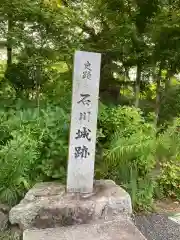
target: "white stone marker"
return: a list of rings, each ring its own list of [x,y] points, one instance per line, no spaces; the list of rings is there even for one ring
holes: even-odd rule
[[[68,166],[67,185],[67,192],[87,193],[91,193],[93,189],[94,167],[95,155],[96,137],[97,121],[99,88],[100,74],[101,54],[97,53],[89,52],[78,51],[75,53],[74,62],[73,89],[72,100],[71,125],[70,133],[69,152]]]

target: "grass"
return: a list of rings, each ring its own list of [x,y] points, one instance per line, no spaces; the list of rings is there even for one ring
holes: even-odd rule
[[[10,232],[11,231],[7,231],[5,232],[0,232],[0,240],[19,240],[19,237],[17,236],[12,235]]]

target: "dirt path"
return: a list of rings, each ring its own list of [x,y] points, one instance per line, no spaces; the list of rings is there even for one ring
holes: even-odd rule
[[[157,213],[164,214],[168,214],[166,215],[180,213],[180,202],[176,201],[173,201],[169,199],[167,199],[160,201],[156,201],[155,204],[155,209]]]

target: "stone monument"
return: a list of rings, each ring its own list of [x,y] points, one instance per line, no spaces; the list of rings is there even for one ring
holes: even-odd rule
[[[115,239],[130,240],[144,240],[144,238],[132,223],[131,218],[132,210],[131,199],[128,193],[114,182],[110,180],[96,180],[93,185],[96,136],[96,130],[98,106],[98,99],[100,70],[101,54],[95,53],[76,51],[75,56],[73,82],[73,94],[69,151],[67,185],[68,186],[64,186],[59,183],[55,182],[38,183],[28,192],[23,200],[16,206],[11,209],[9,216],[9,221],[13,224],[18,225],[24,232],[23,239],[28,240],[32,239],[36,240],[40,239],[55,240],[78,240],[86,238],[90,240],[105,239],[111,240]]]
[[[99,85],[100,74],[101,54],[97,53],[77,51],[75,54],[74,63],[73,86],[72,103],[71,124],[70,137],[68,166],[67,185],[67,192],[87,193],[91,193],[93,190],[94,166],[95,154],[97,119],[98,107]]]

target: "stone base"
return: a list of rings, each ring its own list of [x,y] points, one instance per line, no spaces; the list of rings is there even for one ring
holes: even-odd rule
[[[122,215],[130,217],[132,213],[131,198],[127,192],[110,180],[101,180],[95,181],[94,188],[94,192],[91,194],[80,194],[66,193],[65,186],[59,184],[54,182],[50,183],[41,183],[37,184],[27,193],[25,197],[20,203],[20,204],[11,209],[9,216],[10,224],[18,224],[21,229],[40,228],[52,228],[71,225],[91,223],[99,219],[110,220],[114,219],[118,216]]]
[[[119,220],[102,223],[86,224],[81,225],[77,226],[56,228],[52,229],[38,230],[26,230],[23,235],[23,240],[57,240],[85,240],[83,239],[90,240],[145,240],[144,236],[137,229],[132,223],[132,222],[127,219],[119,219]]]

